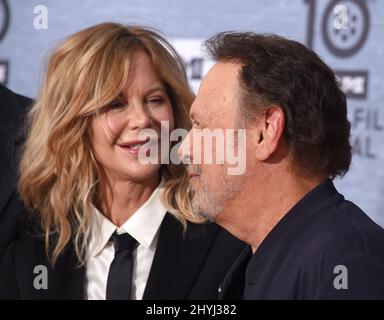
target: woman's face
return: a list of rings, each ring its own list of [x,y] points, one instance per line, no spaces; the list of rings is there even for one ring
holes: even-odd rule
[[[171,131],[174,127],[174,122],[172,106],[164,85],[157,73],[148,55],[143,51],[136,51],[132,56],[130,63],[127,85],[121,94],[120,99],[107,106],[97,115],[92,120],[92,145],[95,155],[108,177],[114,179],[122,179],[131,181],[140,182],[153,178],[157,178],[160,164],[144,164],[139,161],[139,148],[145,141],[139,140],[139,133],[145,129],[152,129],[156,131],[160,140],[161,121],[167,121]]]

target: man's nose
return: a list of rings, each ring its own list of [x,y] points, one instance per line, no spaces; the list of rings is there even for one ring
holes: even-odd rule
[[[179,147],[178,152],[178,156],[184,164],[191,164],[192,162],[191,143],[190,139],[191,137],[191,130],[185,138]]]

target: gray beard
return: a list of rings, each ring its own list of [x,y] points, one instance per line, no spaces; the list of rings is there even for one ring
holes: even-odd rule
[[[221,192],[216,193],[211,191],[206,188],[202,182],[201,183],[200,191],[197,194],[193,189],[194,193],[191,203],[193,211],[195,214],[211,222],[213,222],[223,209],[225,205],[228,201],[233,199],[241,188],[241,183],[240,176],[231,176],[223,175],[220,182],[217,186]]]
[[[206,199],[206,193],[205,193],[201,196],[205,199],[201,200],[203,199],[198,200],[198,196],[195,194],[191,201],[192,208],[194,213],[199,216],[210,222],[213,222],[221,210],[222,209],[221,207],[217,205],[211,200]],[[204,205],[202,207],[201,205],[202,201]]]

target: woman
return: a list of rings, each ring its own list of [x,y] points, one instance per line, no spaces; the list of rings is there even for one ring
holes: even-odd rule
[[[20,237],[7,248],[2,265],[0,285],[0,296],[7,298],[48,299],[216,299],[219,285],[229,267],[244,245],[213,224],[202,224],[191,211],[186,170],[180,165],[143,164],[139,157],[139,149],[147,142],[138,136],[143,129],[150,129],[160,135],[161,122],[169,124],[170,129],[189,128],[188,115],[193,96],[189,90],[182,62],[172,47],[157,33],[145,28],[108,23],[104,23],[73,34],[57,47],[51,56],[40,94],[29,115],[26,141],[21,158],[19,188],[21,198],[28,211],[20,232]],[[132,247],[121,247],[129,242]]]

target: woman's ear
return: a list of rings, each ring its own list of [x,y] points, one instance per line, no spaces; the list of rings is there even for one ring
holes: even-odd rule
[[[256,158],[260,161],[264,161],[268,159],[277,149],[279,145],[279,142],[283,134],[285,126],[285,116],[284,112],[281,107],[277,106],[269,106],[257,119],[257,123],[253,129],[251,129],[256,131],[252,134],[254,140],[255,154]]]

